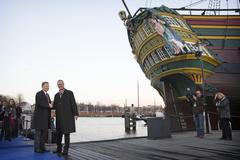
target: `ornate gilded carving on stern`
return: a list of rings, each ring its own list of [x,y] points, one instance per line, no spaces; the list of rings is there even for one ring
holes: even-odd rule
[[[146,57],[147,56],[152,52],[157,49],[160,48],[165,45],[165,44],[162,38],[158,36],[156,36],[154,37],[145,44],[144,45],[141,49],[139,55],[140,60],[143,62],[143,61]]]
[[[194,73],[190,74],[186,74],[188,78],[189,77],[195,84],[202,84],[202,77],[201,73],[197,74],[198,73]]]
[[[213,69],[221,64],[221,63],[216,54],[206,48],[209,43],[201,40],[188,24],[184,18],[174,10],[170,9],[166,6],[162,6],[157,8],[149,8],[143,9],[128,18],[127,16],[122,16],[122,18],[128,31],[129,41],[136,59],[147,78],[151,80],[151,84],[157,84],[154,82],[165,81],[172,84],[173,86],[180,82],[185,86],[189,85],[189,86],[202,83],[202,75],[201,73],[202,65],[205,78],[213,74]],[[178,92],[181,96],[181,91]]]

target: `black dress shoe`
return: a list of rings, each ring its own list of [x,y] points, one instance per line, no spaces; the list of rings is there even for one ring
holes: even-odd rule
[[[34,152],[39,153],[44,153],[44,151],[40,149],[36,149],[35,151],[34,149]]]
[[[226,139],[222,137],[220,138],[219,139],[219,140],[223,140]]]
[[[227,140],[231,141],[233,139],[231,138],[227,138],[224,140]]]

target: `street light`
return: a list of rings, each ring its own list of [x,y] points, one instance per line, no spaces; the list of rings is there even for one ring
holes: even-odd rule
[[[201,46],[201,45],[203,46],[204,44],[203,44],[199,42],[196,44],[198,45],[198,49],[195,53],[195,57],[198,59],[199,59],[201,65],[201,69],[202,85],[202,91],[204,106],[205,114],[206,128],[206,132],[207,134],[211,133],[209,131],[209,125],[208,121],[209,123],[208,114],[206,109],[205,96],[205,84],[204,69],[204,64],[202,58],[203,52]],[[205,46],[206,45],[208,44],[205,44]]]
[[[201,65],[201,69],[202,83],[202,92],[204,100],[205,102],[205,96],[204,87],[205,83],[204,72],[204,66],[202,58],[201,59],[203,52],[201,47],[201,43],[196,44],[198,45],[198,49],[195,53],[195,57],[198,59],[199,59]]]

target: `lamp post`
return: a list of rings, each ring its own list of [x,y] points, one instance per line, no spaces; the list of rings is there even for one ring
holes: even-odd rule
[[[195,52],[195,56],[200,62],[201,66],[201,70],[202,84],[202,91],[204,106],[205,115],[206,127],[206,132],[207,134],[211,133],[209,131],[209,125],[208,121],[209,123],[208,114],[206,108],[207,105],[205,101],[205,84],[204,69],[204,64],[202,58],[202,56],[203,52],[201,47],[201,43],[198,42],[198,51]]]

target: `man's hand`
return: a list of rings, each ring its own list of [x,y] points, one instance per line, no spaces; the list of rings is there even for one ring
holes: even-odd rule
[[[49,102],[49,107],[52,108],[54,106],[50,103]]]
[[[78,116],[74,116],[75,120],[79,119],[78,118]]]

